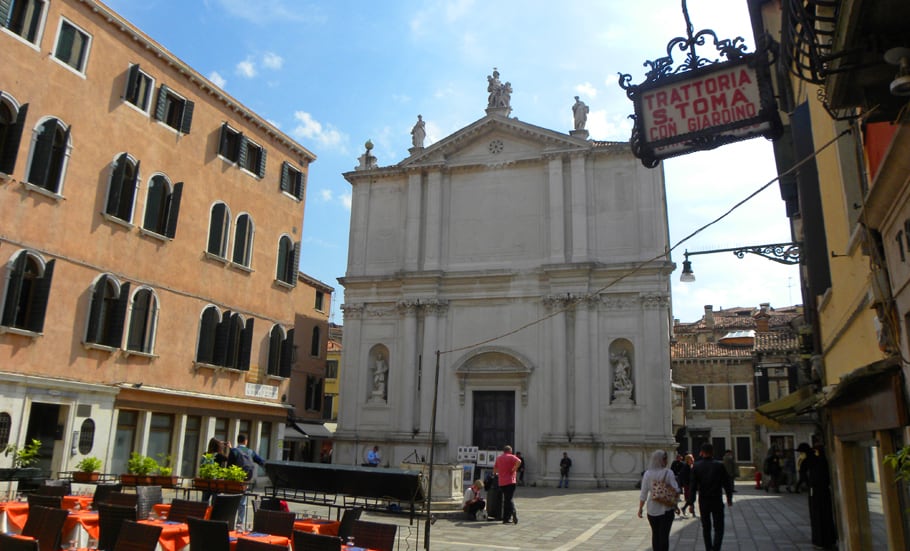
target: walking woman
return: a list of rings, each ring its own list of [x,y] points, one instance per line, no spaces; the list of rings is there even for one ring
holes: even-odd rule
[[[657,551],[669,551],[669,536],[676,508],[675,499],[673,504],[656,502],[653,492],[665,484],[673,488],[678,496],[680,490],[676,478],[671,470],[667,468],[668,458],[666,451],[658,450],[651,455],[648,469],[644,472],[641,485],[640,502],[637,517],[642,518],[643,510],[647,499],[647,515],[652,533],[652,550]]]

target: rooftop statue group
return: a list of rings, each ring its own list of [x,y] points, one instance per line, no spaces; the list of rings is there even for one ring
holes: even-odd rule
[[[501,83],[498,70],[494,69],[492,75],[488,76],[488,108],[510,108],[510,100],[512,89],[510,82]]]

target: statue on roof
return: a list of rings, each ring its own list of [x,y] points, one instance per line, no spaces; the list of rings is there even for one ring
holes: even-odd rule
[[[574,124],[575,130],[584,130],[589,111],[589,107],[579,99],[579,96],[575,96],[575,103],[572,108],[574,119]]]
[[[417,122],[411,130],[413,148],[423,148],[426,135],[425,123],[423,120],[421,115],[418,115]]]
[[[493,74],[488,76],[488,109],[499,108],[510,108],[510,96],[512,91],[511,84],[507,81],[504,85],[500,80],[498,70],[494,67]]]

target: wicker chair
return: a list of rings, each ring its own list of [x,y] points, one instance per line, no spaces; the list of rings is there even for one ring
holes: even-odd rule
[[[137,510],[135,506],[127,506],[115,505],[108,503],[102,503],[98,505],[99,519],[99,549],[106,550],[113,549],[115,544],[118,540],[122,527],[126,521],[137,521]]]
[[[219,520],[228,522],[228,527],[235,526],[237,514],[243,494],[216,494],[213,499],[212,509],[209,520]]]
[[[38,547],[40,551],[59,551],[63,526],[69,512],[63,509],[30,504],[28,518],[22,530],[22,535],[33,537],[39,542]]]
[[[160,526],[139,523],[134,521],[126,520],[123,523],[113,551],[155,551],[158,545],[162,527]]]
[[[323,535],[306,532],[299,530],[295,530],[293,534],[293,549],[296,551],[341,551],[342,543],[342,538],[334,536]]]
[[[163,503],[162,490],[161,486],[136,486],[136,494],[138,495],[137,510],[138,519],[146,519],[152,511],[153,505]]]
[[[179,522],[184,523],[188,517],[194,517],[204,519],[208,507],[207,503],[200,501],[195,501],[179,499],[173,499],[167,517],[169,521]]]
[[[39,546],[38,541],[16,537],[0,532],[0,548],[4,551],[39,551]]]
[[[263,509],[261,510],[281,511],[283,510],[281,506],[281,500],[277,498],[271,497],[264,497],[257,502],[253,503],[257,506],[253,508],[256,510]]]
[[[46,495],[33,493],[27,495],[27,500],[30,507],[35,505],[60,509],[62,508],[62,496]]]
[[[352,522],[351,536],[355,537],[355,544],[359,547],[374,549],[378,551],[393,551],[397,527],[396,525],[358,520]]]
[[[260,509],[255,512],[254,516],[253,531],[292,538],[294,529],[294,523],[296,516],[294,512],[273,511]]]
[[[356,508],[346,509],[341,519],[337,536],[345,540],[350,536],[353,523],[353,521],[360,519],[363,509],[359,507]]]
[[[208,551],[230,551],[229,527],[227,522],[221,521],[205,520],[191,517],[186,520],[189,527],[190,547],[193,548],[193,541],[201,549]]]
[[[246,538],[240,537],[237,540],[235,551],[287,551],[287,546],[258,541]]]

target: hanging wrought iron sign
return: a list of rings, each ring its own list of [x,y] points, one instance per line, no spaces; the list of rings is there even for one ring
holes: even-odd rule
[[[631,142],[633,152],[647,168],[656,167],[661,160],[695,151],[712,149],[725,144],[761,136],[774,140],[781,135],[782,129],[770,77],[769,49],[765,47],[749,55],[742,37],[720,40],[712,30],[702,30],[695,34],[687,12],[686,1],[682,0],[682,7],[687,26],[687,36],[675,38],[668,43],[666,56],[643,64],[650,68],[643,83],[631,85],[632,75],[619,73],[619,84],[634,103],[635,114],[630,116],[634,121]],[[709,38],[723,60],[698,57],[695,48],[706,44]],[[685,61],[675,68],[673,57],[674,49],[686,53]]]

